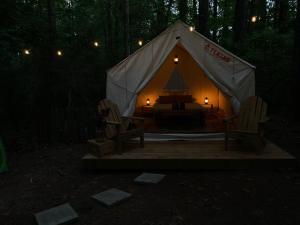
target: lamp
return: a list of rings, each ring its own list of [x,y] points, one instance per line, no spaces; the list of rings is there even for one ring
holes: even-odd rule
[[[174,63],[177,64],[178,64],[179,60],[178,56],[176,54],[174,58]]]
[[[208,104],[208,97],[205,97],[204,102],[206,104]]]
[[[189,29],[192,33],[193,32],[195,28],[192,26],[190,26]]]
[[[150,100],[151,99],[147,98],[146,103],[147,106],[150,106]]]
[[[257,16],[252,16],[251,18],[251,22],[255,23],[257,20]]]

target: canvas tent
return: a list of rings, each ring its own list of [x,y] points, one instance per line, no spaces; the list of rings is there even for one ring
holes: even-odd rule
[[[164,88],[170,79],[175,67],[178,67],[178,72],[183,78],[189,90],[197,102],[201,103],[205,97],[209,98],[211,103],[228,111],[232,108],[237,113],[239,109],[240,103],[250,96],[255,95],[255,67],[231,53],[215,43],[195,31],[190,31],[189,26],[179,20],[154,39],[121,62],[107,71],[107,98],[118,104],[120,110],[123,115],[132,115],[135,111],[137,107],[144,104],[148,97],[154,103],[158,96],[163,94]],[[178,56],[179,60],[178,65],[173,62],[174,56]]]

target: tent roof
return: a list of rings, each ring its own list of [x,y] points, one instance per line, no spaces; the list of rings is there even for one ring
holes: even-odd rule
[[[239,103],[248,97],[255,94],[255,67],[249,63],[223,48],[195,31],[191,32],[188,25],[180,21],[178,21],[163,32],[131,55],[107,71],[107,98],[117,103],[121,112],[125,115],[129,115],[134,112],[136,99],[139,92],[144,88],[164,62],[174,47],[179,45],[187,51],[201,68],[210,80],[214,82],[219,89],[232,98],[232,104],[237,110],[239,107]]]
[[[175,23],[168,28],[153,39],[140,48],[115,65],[107,70],[107,73],[114,68],[130,59],[131,58],[135,55],[142,51],[146,48],[150,46],[155,40],[162,36],[166,33],[169,32],[173,32],[174,30],[170,29],[175,27],[179,24],[185,26],[188,30],[189,28],[189,26],[180,20],[177,20]],[[245,60],[244,60],[233,53],[224,48],[218,44],[214,42],[195,30],[192,32],[194,33],[200,37],[211,43],[216,46],[229,55],[244,63],[250,67],[256,69],[256,66],[253,65]]]

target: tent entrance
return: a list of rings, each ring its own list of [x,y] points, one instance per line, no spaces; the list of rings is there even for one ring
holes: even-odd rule
[[[148,127],[153,127],[150,129],[159,131],[166,130],[187,131],[206,132],[210,130],[213,132],[219,132],[222,126],[222,117],[232,114],[230,99],[210,80],[188,52],[178,43],[168,56],[165,61],[147,85],[142,89],[138,95],[135,111],[135,114],[148,118]],[[174,63],[174,57],[178,57],[178,64]]]

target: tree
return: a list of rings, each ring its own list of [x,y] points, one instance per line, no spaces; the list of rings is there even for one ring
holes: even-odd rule
[[[287,26],[288,22],[288,16],[289,4],[287,0],[275,0],[274,5],[274,26],[275,28],[279,28],[279,30],[283,32],[286,31]]]
[[[208,14],[208,9],[209,3],[208,5],[208,0],[199,0],[199,7],[198,11],[199,15],[199,32],[204,35],[204,36],[209,37],[208,22],[209,12]]]
[[[221,39],[220,41],[223,46],[227,48],[229,48],[231,45],[232,39],[230,36],[231,33],[229,29],[229,26],[232,26],[233,11],[232,6],[232,1],[228,0],[224,0],[220,2],[221,6],[222,16],[220,19],[221,20],[220,25],[222,28],[220,37]]]
[[[248,12],[248,0],[236,0],[235,11],[234,21],[233,28],[233,41],[235,44],[235,48],[237,45],[237,44],[243,41],[246,35],[247,30]]]
[[[267,15],[266,6],[267,3],[266,0],[253,0],[250,2],[250,6],[249,23],[251,23],[251,17],[256,16],[257,18],[257,19],[256,23],[253,23],[253,25],[259,24],[258,25],[263,28],[266,22]]]
[[[125,56],[128,56],[130,53],[130,46],[129,42],[130,38],[129,21],[129,0],[125,0],[124,3],[124,7],[123,5],[124,11],[124,36],[125,36],[124,40],[125,48]]]
[[[285,32],[287,30],[288,20],[288,15],[289,5],[287,0],[280,0],[279,3],[279,29],[281,32]]]
[[[197,30],[198,28],[198,15],[197,10],[198,12],[197,7],[197,0],[193,0],[192,3],[192,17],[193,23],[196,28]]]
[[[178,0],[178,5],[179,15],[179,19],[183,21],[183,22],[187,22],[188,9],[187,0]]]
[[[216,22],[218,15],[218,2],[217,0],[213,0],[213,18]],[[212,37],[212,40],[215,41],[216,41],[217,37],[217,26],[214,26]]]
[[[290,99],[293,99],[293,104],[292,102],[293,106],[295,102],[298,102],[299,91],[299,87],[298,86],[300,83],[300,4],[300,0],[298,0],[297,3],[297,15],[295,23],[295,30],[294,47],[295,45],[294,52],[294,76],[292,80],[293,82],[293,97]],[[298,121],[299,123],[299,111],[300,113],[299,107],[296,107],[297,110],[295,110],[295,117]]]

